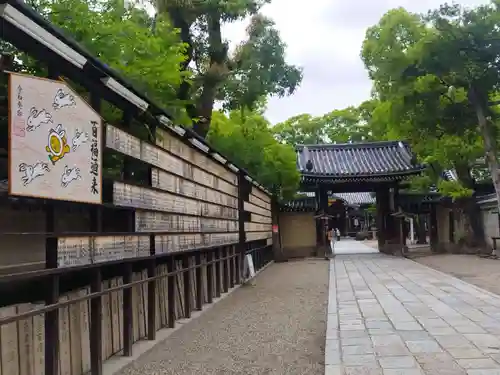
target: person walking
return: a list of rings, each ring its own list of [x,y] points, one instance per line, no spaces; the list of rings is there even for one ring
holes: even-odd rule
[[[337,228],[335,228],[335,232],[337,239],[337,241],[340,241],[340,230]]]

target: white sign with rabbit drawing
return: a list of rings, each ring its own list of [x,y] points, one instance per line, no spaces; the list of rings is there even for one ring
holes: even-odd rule
[[[102,124],[100,116],[63,81],[57,81],[31,76],[11,73],[9,84],[9,126],[10,141],[9,148],[9,194],[13,195],[92,203],[102,203],[101,165],[102,153]]]

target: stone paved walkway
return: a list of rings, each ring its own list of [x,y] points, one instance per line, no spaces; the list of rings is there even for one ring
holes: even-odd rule
[[[343,238],[339,241],[336,241],[334,246],[335,254],[342,255],[354,254],[367,253],[377,253],[379,252],[377,248],[373,246],[369,246],[365,241],[361,242],[359,241],[355,241],[349,238]],[[374,241],[371,241],[368,243],[373,244]]]
[[[376,254],[360,254],[349,256],[338,256],[330,261],[330,271],[328,315],[325,354],[325,375],[500,375],[500,297],[458,279],[423,266],[410,260]],[[363,246],[353,242],[351,246]]]

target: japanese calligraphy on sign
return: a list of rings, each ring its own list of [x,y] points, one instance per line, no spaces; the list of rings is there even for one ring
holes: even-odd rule
[[[9,194],[13,195],[92,203],[102,203],[102,174],[101,170],[102,160],[102,122],[100,116],[64,82],[11,73],[9,83],[10,97],[9,131],[10,135],[9,164]]]

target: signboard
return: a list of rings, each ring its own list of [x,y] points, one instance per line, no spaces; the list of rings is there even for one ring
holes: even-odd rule
[[[272,225],[272,232],[274,233],[278,233],[279,230],[278,225]]]
[[[328,206],[330,206],[336,203],[337,201],[337,199],[332,198],[328,198]]]
[[[244,270],[243,276],[249,279],[255,277],[255,272],[252,255],[250,254],[245,255]]]
[[[30,76],[10,73],[9,85],[9,194],[13,195],[100,204],[102,200],[102,174],[101,117],[63,81],[56,81]]]

